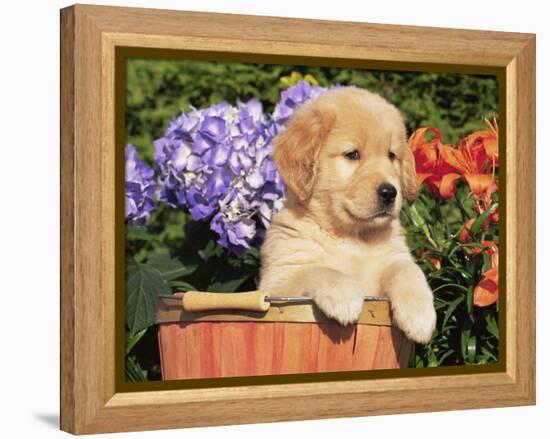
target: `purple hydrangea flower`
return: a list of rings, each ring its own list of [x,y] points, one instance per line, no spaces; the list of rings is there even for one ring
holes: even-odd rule
[[[322,95],[326,90],[303,81],[283,92],[272,115],[265,115],[261,102],[255,99],[232,106],[224,101],[204,109],[192,109],[179,115],[170,122],[163,137],[154,142],[155,152],[154,157],[159,169],[159,200],[174,208],[186,208],[195,220],[205,220],[210,222],[210,228],[219,236],[218,243],[236,254],[240,254],[259,242],[271,222],[273,215],[283,207],[284,183],[271,157],[272,141],[276,134],[282,130],[294,110],[306,100]]]
[[[137,224],[144,224],[147,220],[151,211],[155,210],[155,203],[153,199],[156,189],[156,182],[153,169],[149,166],[139,160],[137,150],[133,145],[128,144],[125,149],[125,162],[126,166],[125,175],[125,216],[128,221]]]
[[[319,97],[327,91],[327,89],[323,87],[312,85],[306,81],[302,81],[297,84],[287,89],[281,93],[281,97],[279,102],[276,106],[273,113],[272,118],[276,126],[277,130],[283,129],[286,123],[295,110],[295,109],[308,100]]]

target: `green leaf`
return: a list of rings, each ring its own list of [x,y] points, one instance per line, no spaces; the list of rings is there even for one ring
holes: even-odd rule
[[[146,226],[139,226],[131,224],[126,225],[126,239],[130,240],[134,240],[149,241],[153,238],[153,235],[148,232]]]
[[[439,271],[440,273],[444,273],[446,272],[458,274],[459,276],[467,281],[471,279],[472,279],[472,277],[467,271],[462,268],[460,268],[452,266],[448,266],[446,267],[442,267]]]
[[[474,320],[473,315],[473,286],[469,286],[468,288],[466,305],[467,303],[468,317],[469,315],[471,321],[473,321]]]
[[[126,355],[128,355],[133,348],[146,332],[148,328],[145,328],[140,331],[139,331],[132,335],[128,335],[127,337],[126,344]]]
[[[498,324],[493,314],[489,313],[485,316],[485,318],[487,325],[487,330],[494,336],[498,339],[499,335],[499,329]]]
[[[147,373],[141,367],[137,361],[134,357],[128,356],[125,362],[125,372],[127,381],[132,382],[141,382],[147,380]]]
[[[198,251],[199,256],[205,261],[207,261],[213,257],[215,257],[219,256],[223,253],[223,249],[221,246],[217,245],[215,241],[211,240],[210,239],[204,249]]]
[[[434,294],[440,290],[443,289],[451,290],[451,292],[453,288],[461,290],[466,293],[468,292],[468,288],[462,285],[454,283],[447,283],[441,285],[436,288],[432,289]]]
[[[430,349],[427,352],[428,362],[427,367],[435,367],[439,366],[439,362],[434,352]]]
[[[154,324],[157,305],[157,296],[160,294],[170,294],[171,290],[164,281],[159,271],[152,267],[145,264],[134,264],[127,266],[126,277],[126,323],[131,335]]]
[[[467,358],[469,363],[473,363],[475,362],[477,343],[477,339],[475,336],[471,336],[468,340],[467,347]]]
[[[426,238],[431,245],[436,249],[439,247],[433,239],[432,234],[428,225],[421,214],[417,210],[416,204],[411,204],[409,211],[410,217],[414,225],[422,230]]]
[[[416,204],[412,204],[409,209],[408,211],[411,219],[413,223],[417,228],[421,228],[425,227],[426,224],[424,218],[419,214],[417,209]]]
[[[481,350],[484,355],[488,357],[492,360],[496,362],[497,360],[498,362],[498,358],[486,348],[484,347],[482,347]]]
[[[165,253],[150,253],[146,264],[158,270],[164,280],[173,280],[191,274],[196,271],[198,264],[188,265],[183,265],[179,260],[171,258],[169,254]]]
[[[483,273],[489,269],[490,269],[492,265],[492,261],[490,256],[485,253],[487,252],[482,252],[484,253],[481,253],[483,261],[483,266],[482,264],[481,272]]]
[[[241,284],[242,285],[248,279],[248,275],[244,277],[240,277],[232,279],[220,279],[215,281],[209,285],[208,290],[210,292],[235,292]]]
[[[456,308],[464,299],[463,295],[453,301],[449,304],[443,320],[442,328],[445,328],[448,320],[449,319]]]
[[[470,213],[465,207],[462,201],[459,196],[456,196],[456,203],[462,215],[462,219],[468,218],[470,217]]]
[[[472,225],[469,232],[472,237],[474,237],[480,229],[482,225],[496,208],[498,207],[498,203],[494,203],[477,218]]]
[[[168,283],[170,287],[177,289],[181,292],[190,291],[197,291],[197,288],[191,284],[187,282],[178,280],[173,280],[175,281],[169,281]]]
[[[439,364],[441,365],[447,357],[452,356],[450,355],[454,354],[453,350],[447,348],[446,352],[439,358]]]
[[[442,300],[436,297],[434,300],[434,305],[436,310],[438,310],[442,308],[446,308],[448,304],[446,300]]]
[[[210,280],[207,291],[212,292],[234,292],[254,275],[248,272],[241,267],[232,266],[228,264],[220,267],[213,278]]]
[[[470,338],[471,330],[472,329],[467,329],[463,331],[462,331],[460,335],[461,347],[462,356],[464,360],[466,360],[468,356],[468,343]]]

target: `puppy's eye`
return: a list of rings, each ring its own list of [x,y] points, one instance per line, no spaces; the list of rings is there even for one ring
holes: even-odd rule
[[[394,161],[396,158],[396,157],[395,153],[391,152],[388,153],[388,159],[389,157],[390,161]]]
[[[358,150],[354,150],[344,153],[344,157],[348,159],[349,160],[355,161],[360,159],[360,154]]]

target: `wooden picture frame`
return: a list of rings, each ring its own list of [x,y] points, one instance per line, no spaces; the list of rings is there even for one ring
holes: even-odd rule
[[[413,27],[267,17],[78,5],[61,10],[61,429],[76,434],[278,421],[535,404],[535,35],[527,34]],[[135,391],[122,391],[117,381],[117,329],[116,310],[120,305],[120,277],[117,273],[115,242],[120,231],[115,225],[120,198],[115,194],[116,152],[120,142],[115,129],[116,68],[115,56],[118,48],[146,48],[170,51],[187,50],[222,53],[246,53],[263,56],[317,57],[321,59],[355,60],[375,68],[405,68],[414,70],[492,72],[500,77],[500,97],[506,111],[501,120],[501,149],[505,154],[505,201],[501,208],[505,215],[505,259],[500,282],[505,285],[505,355],[496,368],[459,374],[453,368],[433,373],[416,373],[396,378],[377,374],[368,379],[328,380],[322,382],[242,383],[212,387]]]

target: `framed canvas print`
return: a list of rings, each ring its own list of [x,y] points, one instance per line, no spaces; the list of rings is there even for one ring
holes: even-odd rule
[[[61,10],[61,428],[74,434],[534,404],[535,394],[535,36],[528,34],[441,29],[202,13],[77,5]]]

